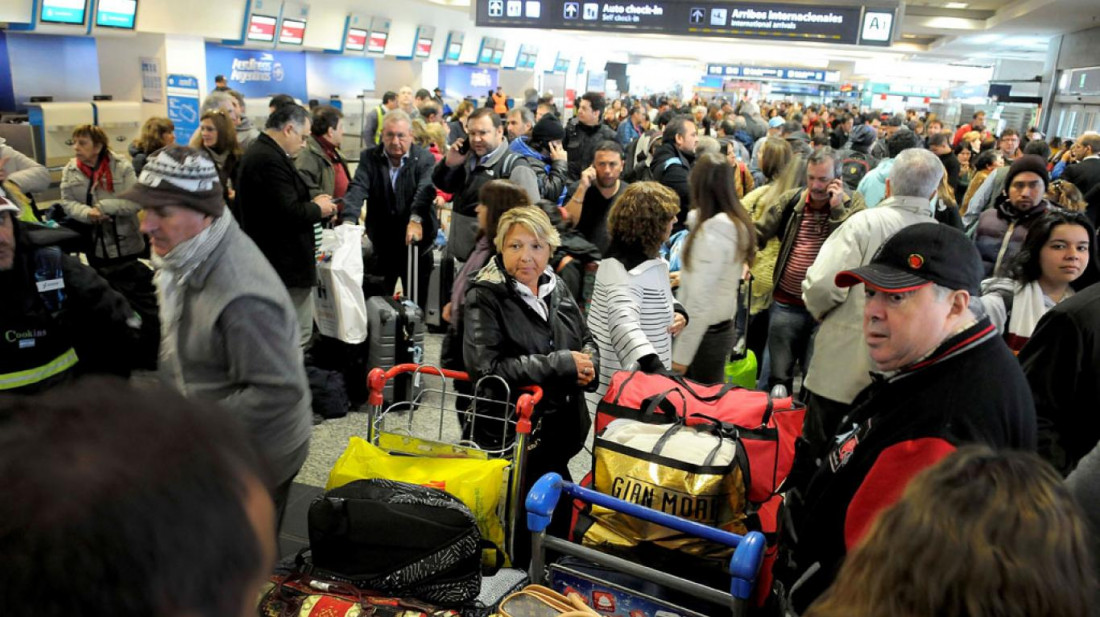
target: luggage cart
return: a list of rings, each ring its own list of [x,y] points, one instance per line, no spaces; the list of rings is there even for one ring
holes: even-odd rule
[[[527,446],[532,428],[531,419],[535,406],[542,399],[542,390],[537,386],[523,387],[516,403],[510,403],[512,390],[502,377],[486,375],[473,384],[473,394],[465,394],[448,387],[447,380],[472,382],[467,373],[427,365],[401,364],[386,370],[375,368],[368,373],[368,442],[385,449],[387,437],[412,444],[398,450],[399,454],[451,458],[505,459],[509,464],[506,473],[507,481],[499,513],[505,533],[505,551],[509,556],[514,555],[514,537],[522,501],[523,474],[525,470]],[[490,428],[500,426],[501,448],[486,449],[463,437],[461,425],[464,421],[471,429],[479,422],[490,422]],[[412,400],[396,402],[384,408],[384,391],[388,381],[402,375],[409,375],[413,383],[412,391],[416,393]],[[481,396],[483,385],[491,382],[498,385],[505,394],[503,400]],[[503,416],[485,414],[485,408],[491,406],[495,411],[504,410]],[[459,418],[459,427],[447,420],[452,417]]]
[[[548,549],[566,555],[582,559],[687,594],[713,604],[729,606],[734,617],[744,615],[765,553],[766,543],[763,533],[752,531],[743,536],[704,525],[612,497],[563,480],[558,473],[548,473],[538,480],[532,487],[526,498],[527,524],[532,533],[532,557],[529,576],[533,584],[545,584],[546,570],[545,556]],[[730,560],[731,585],[728,593],[645,566],[637,563],[545,534],[554,509],[563,494],[685,533],[735,549]]]

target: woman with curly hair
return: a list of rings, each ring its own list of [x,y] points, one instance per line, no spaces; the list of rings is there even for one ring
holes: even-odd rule
[[[143,167],[147,157],[156,151],[175,143],[174,126],[173,122],[167,118],[159,117],[150,117],[142,126],[139,137],[132,142],[128,149],[132,160],[132,165],[136,175],[140,176]]]
[[[614,373],[636,365],[646,372],[672,368],[672,340],[687,324],[687,314],[674,297],[670,284],[668,263],[659,257],[659,249],[669,236],[679,210],[679,197],[670,189],[655,182],[639,182],[629,186],[612,206],[608,215],[609,248],[597,271],[587,323],[597,344],[601,360],[598,389],[587,396],[592,410],[606,391]]]
[[[965,446],[915,477],[906,488],[901,500],[880,515],[863,540],[851,551],[831,588],[805,613],[806,617],[1074,617],[1089,616],[1097,583],[1090,551],[1089,532],[1081,511],[1059,474],[1047,463],[1031,453],[992,450],[983,446]]]

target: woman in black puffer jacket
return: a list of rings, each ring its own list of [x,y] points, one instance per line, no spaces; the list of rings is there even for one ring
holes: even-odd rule
[[[475,277],[466,296],[464,324],[464,359],[473,380],[492,374],[504,378],[510,389],[512,402],[517,401],[522,386],[537,385],[543,388],[543,399],[535,408],[522,490],[525,496],[532,483],[547,472],[556,472],[569,481],[568,461],[581,450],[591,423],[583,392],[597,385],[598,363],[593,342],[580,309],[564,284],[547,265],[560,240],[545,213],[536,207],[519,207],[505,212],[498,223],[496,240],[497,254]],[[498,423],[480,419],[474,427],[472,438],[487,449],[500,449],[502,432]],[[549,532],[562,536],[569,525],[569,500],[561,500]],[[528,535],[517,531],[513,561],[523,567],[529,557],[530,544]],[[502,387],[487,380],[485,387],[496,400],[505,397]]]

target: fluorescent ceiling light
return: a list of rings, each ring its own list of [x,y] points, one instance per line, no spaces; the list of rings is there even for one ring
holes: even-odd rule
[[[950,9],[966,9],[970,4],[963,2],[946,2],[943,8]]]

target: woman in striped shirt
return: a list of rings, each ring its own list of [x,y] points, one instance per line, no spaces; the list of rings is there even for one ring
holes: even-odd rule
[[[674,297],[670,285],[668,264],[658,256],[660,246],[669,236],[679,208],[678,196],[672,190],[655,182],[638,182],[630,185],[612,206],[608,215],[609,249],[597,272],[587,323],[597,344],[600,358],[599,388],[588,396],[589,409],[593,410],[605,392],[613,374],[620,370],[628,370],[635,366],[645,371],[670,370],[672,361],[672,339],[687,325],[687,314]]]

